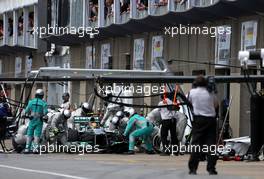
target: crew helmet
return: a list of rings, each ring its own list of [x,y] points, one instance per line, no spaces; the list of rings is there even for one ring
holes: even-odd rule
[[[115,116],[111,119],[111,123],[115,125],[118,123],[119,119],[117,116]]]
[[[35,93],[35,97],[41,98],[41,100],[44,96],[44,92],[43,89],[37,89]]]
[[[123,112],[122,111],[118,111],[116,114],[117,117],[119,118],[123,117]]]
[[[64,118],[67,119],[71,117],[71,111],[66,109],[67,110],[64,110],[62,114],[63,114]]]
[[[134,108],[129,108],[125,110],[126,116],[129,117],[131,117],[134,113],[135,115],[135,111]]]
[[[84,102],[81,107],[83,112],[85,113],[89,113],[92,112],[91,105],[89,103],[85,102]]]

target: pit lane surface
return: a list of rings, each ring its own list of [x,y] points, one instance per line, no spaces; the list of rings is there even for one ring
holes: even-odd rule
[[[206,166],[205,162],[201,162],[197,176],[192,176],[188,175],[187,163],[189,157],[188,155],[180,156],[166,156],[138,154],[132,156],[112,154],[87,154],[83,155],[69,154],[50,154],[40,155],[8,154],[0,154],[0,179],[59,179],[63,178],[78,179],[128,179],[136,178],[139,179],[160,179],[178,179],[187,178],[204,179],[202,178],[246,179],[250,178],[255,179],[261,179],[264,175],[264,162],[249,162],[227,162],[219,161],[217,167],[219,174],[218,176],[209,176],[205,170]]]

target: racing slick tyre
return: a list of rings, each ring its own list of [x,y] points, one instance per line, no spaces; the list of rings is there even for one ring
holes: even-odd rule
[[[79,137],[79,135],[77,130],[69,129],[68,132],[68,142],[73,142],[78,141]]]
[[[158,134],[154,136],[152,142],[153,142],[152,145],[153,143],[153,148],[156,153],[161,153],[161,139],[159,135]]]

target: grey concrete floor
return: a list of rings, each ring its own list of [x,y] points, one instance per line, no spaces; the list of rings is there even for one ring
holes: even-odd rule
[[[217,167],[219,174],[218,176],[209,176],[205,170],[206,166],[206,162],[201,162],[200,165],[197,176],[192,176],[188,175],[187,163],[189,157],[188,155],[180,156],[163,156],[155,155],[137,154],[132,156],[112,154],[87,154],[83,155],[69,154],[45,154],[41,155],[7,154],[0,154],[0,179],[59,179],[64,178],[87,179],[132,179],[147,179],[151,178],[156,179],[160,178],[165,179],[170,179],[195,178],[200,179],[205,178],[244,179],[248,178],[257,179],[263,179],[264,173],[264,162],[236,162],[232,161],[224,162],[219,160]]]

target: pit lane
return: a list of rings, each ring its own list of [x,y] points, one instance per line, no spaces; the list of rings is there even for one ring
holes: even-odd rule
[[[200,179],[205,178],[246,179],[259,179],[263,178],[264,172],[263,170],[264,166],[264,162],[236,162],[230,161],[228,162],[218,161],[217,169],[220,175],[216,176],[209,176],[205,170],[206,166],[206,162],[201,162],[197,176],[192,176],[188,175],[187,163],[189,157],[188,155],[180,156],[166,156],[139,154],[132,156],[112,154],[87,154],[83,155],[69,154],[47,154],[43,155],[33,154],[28,155],[20,154],[0,154],[0,179],[28,179],[32,178],[41,179],[58,179],[62,178],[83,179],[100,179],[113,178],[117,179],[130,178],[147,179],[151,178],[155,179],[162,178],[170,179],[185,178],[195,178]]]

